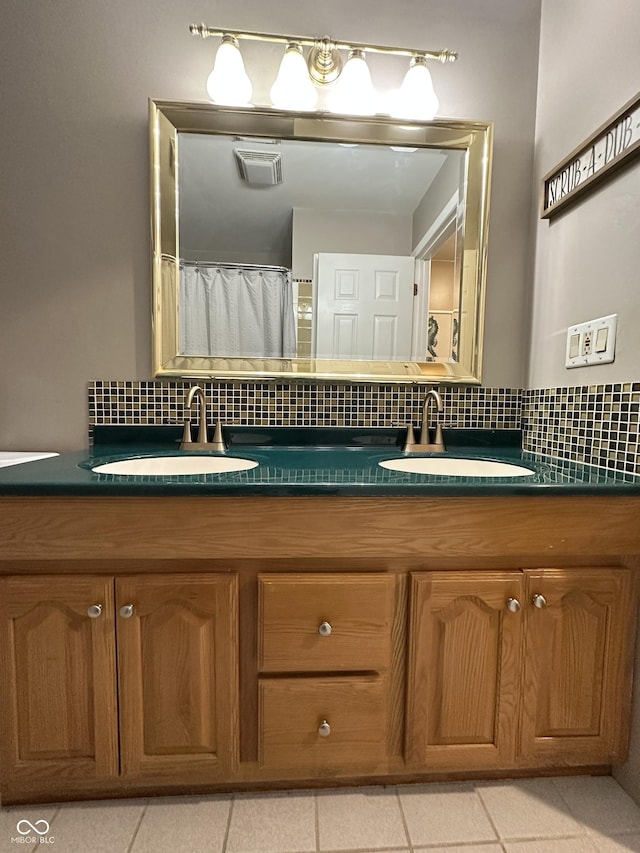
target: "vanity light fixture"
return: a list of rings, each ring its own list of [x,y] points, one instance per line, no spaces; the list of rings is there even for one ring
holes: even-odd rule
[[[421,120],[432,120],[439,109],[439,101],[435,93],[431,76],[425,58],[421,56],[416,56],[411,60],[410,65],[402,84],[392,102],[390,112],[393,117]]]
[[[246,73],[238,45],[242,39],[285,44],[285,51],[277,77],[270,91],[272,103],[276,108],[306,111],[315,109],[317,102],[317,88],[336,83],[330,101],[330,111],[360,115],[372,114],[380,110],[364,52],[410,57],[410,65],[400,89],[389,100],[388,110],[394,117],[423,120],[432,120],[439,106],[427,64],[431,60],[447,63],[455,61],[459,54],[448,50],[431,51],[358,43],[334,42],[330,37],[318,38],[220,30],[201,24],[191,24],[190,33],[203,38],[218,37],[222,39],[216,58],[213,71],[207,82],[207,90],[212,100],[220,105],[248,106],[251,98],[251,83]],[[342,51],[349,52],[343,68]],[[305,61],[303,48],[310,48]]]
[[[317,92],[308,73],[302,46],[296,42],[290,42],[287,46],[281,62],[278,74],[270,92],[271,102],[275,108],[297,110],[314,110],[318,97]]]
[[[370,115],[377,112],[377,98],[366,61],[364,51],[359,49],[350,50],[348,59],[338,80],[330,102],[330,108],[332,112],[357,115]]]
[[[211,100],[218,104],[228,106],[246,106],[250,104],[252,92],[252,84],[245,70],[237,39],[233,35],[225,34],[216,54],[213,69],[207,80],[207,90]]]

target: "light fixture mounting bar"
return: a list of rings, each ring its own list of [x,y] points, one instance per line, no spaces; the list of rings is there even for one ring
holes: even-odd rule
[[[191,24],[189,28],[192,35],[199,36],[203,38],[216,37],[231,35],[238,39],[242,39],[287,44],[293,42],[306,47],[317,47],[323,44],[334,50],[361,50],[372,53],[387,54],[410,57],[418,56],[444,63],[453,62],[458,58],[458,53],[446,49],[434,51],[430,50],[405,48],[356,42],[342,42],[336,41],[326,36],[322,38],[313,38],[295,35],[282,35],[230,29],[217,29],[202,24]]]

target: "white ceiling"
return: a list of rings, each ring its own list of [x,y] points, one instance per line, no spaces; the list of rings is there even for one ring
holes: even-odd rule
[[[181,133],[179,139],[180,243],[183,257],[199,251],[215,252],[217,246],[231,251],[250,242],[258,248],[290,247],[292,211],[296,207],[320,210],[362,210],[411,215],[445,161],[448,153],[439,150],[395,151],[386,146],[345,147],[335,143],[281,140],[274,144],[250,139]],[[251,186],[240,178],[234,154],[236,149],[281,153],[283,183],[273,186]]]

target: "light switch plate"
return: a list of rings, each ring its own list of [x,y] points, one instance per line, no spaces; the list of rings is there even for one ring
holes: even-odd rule
[[[615,348],[617,325],[617,313],[569,327],[567,333],[565,364],[566,368],[572,368],[612,362],[615,358]]]

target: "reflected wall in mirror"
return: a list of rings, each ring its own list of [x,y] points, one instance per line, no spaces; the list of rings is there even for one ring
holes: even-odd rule
[[[459,121],[401,122],[383,117],[351,118],[322,114],[292,114],[266,109],[234,109],[194,103],[151,102],[154,311],[154,372],[156,376],[274,377],[345,381],[479,382],[482,347],[484,286],[492,132],[491,124]]]

